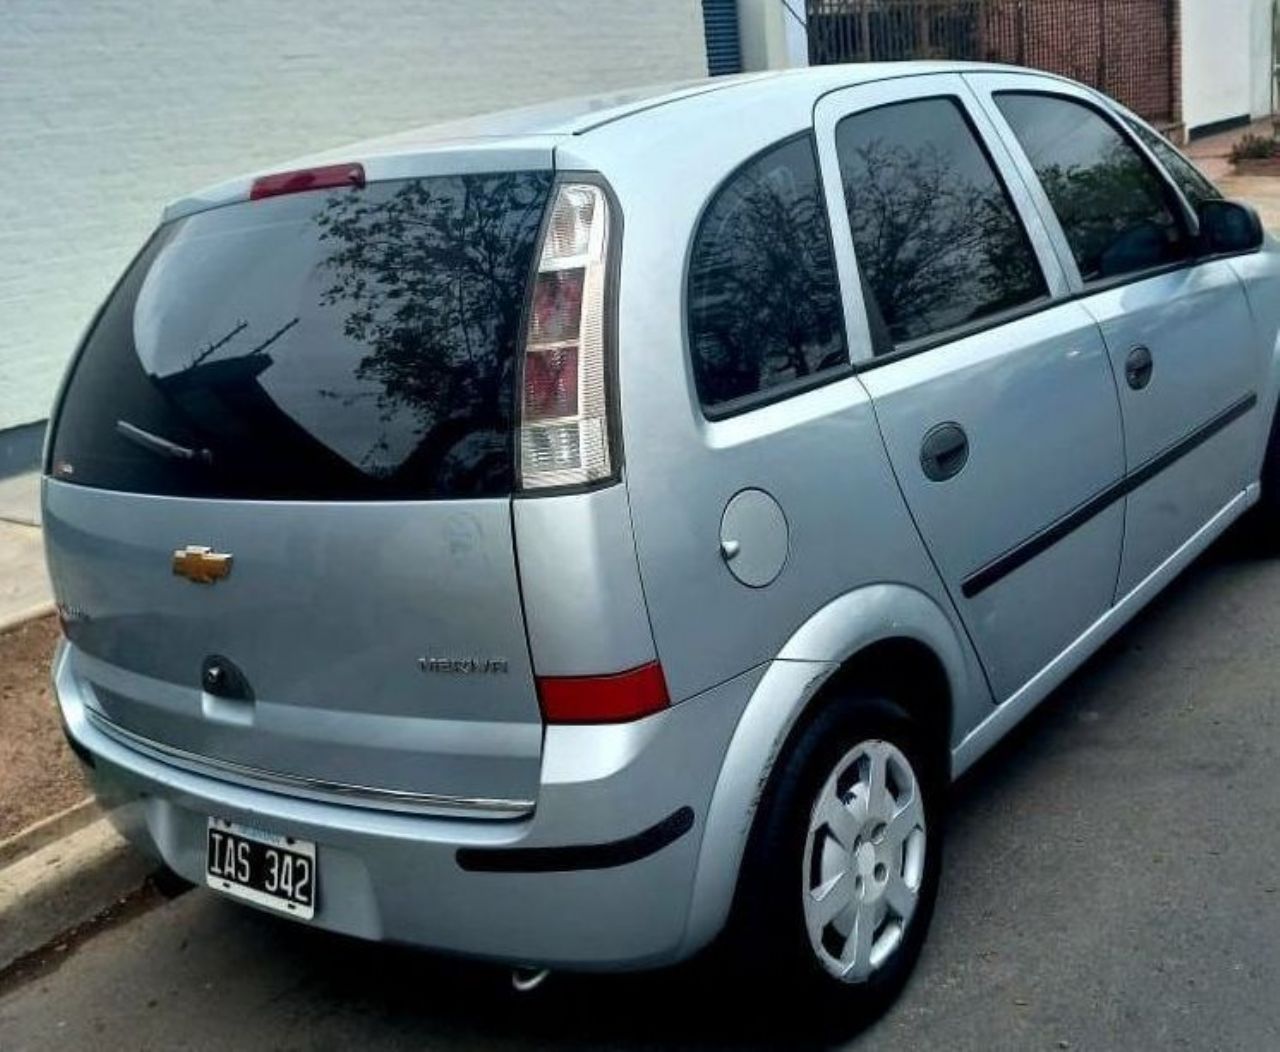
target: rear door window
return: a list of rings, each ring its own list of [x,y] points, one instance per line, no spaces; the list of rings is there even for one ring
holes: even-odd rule
[[[1060,223],[1084,283],[1102,281],[1183,261],[1191,256],[1192,245],[1174,210],[1174,198],[1156,171],[1118,128],[1090,106],[1061,96],[1011,92],[996,94],[996,102],[1034,168]]]
[[[108,301],[78,357],[55,426],[51,468],[64,481],[139,493],[250,499],[386,499],[472,497],[506,494],[512,490],[514,374],[522,311],[539,227],[553,178],[546,171],[382,181],[360,189],[302,193],[212,209],[164,225],[140,254]]]
[[[892,104],[846,117],[836,126],[836,147],[856,257],[866,292],[876,354],[903,349],[1041,299],[1048,293],[1037,259],[1009,195],[958,103],[946,97]]]
[[[755,157],[731,176],[709,203],[695,235],[688,276],[689,339],[695,382],[702,405],[709,415],[725,415],[769,396],[804,387],[850,369],[828,223],[812,138],[804,135],[785,142]]]

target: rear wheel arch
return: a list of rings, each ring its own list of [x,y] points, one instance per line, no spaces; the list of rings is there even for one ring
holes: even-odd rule
[[[901,706],[945,751],[949,766],[949,750],[955,718],[953,690],[943,661],[931,646],[912,636],[892,634],[850,655],[832,674],[806,708],[788,736],[788,744],[802,727],[827,701],[853,692],[882,694]]]
[[[938,887],[945,822],[946,770],[934,736],[880,687],[851,685],[815,706],[814,719],[802,722],[788,742],[753,821],[728,924],[721,941],[724,966],[771,989],[780,988],[820,1011],[868,1021],[891,1003],[912,970],[926,937]]]
[[[797,734],[824,709],[826,703],[856,690],[877,689],[894,698],[921,725],[936,732],[941,762],[949,772],[951,736],[970,679],[959,630],[932,598],[909,586],[880,584],[846,593],[819,610],[794,634],[766,670],[745,709],[725,755],[706,819],[684,943],[685,954],[706,946],[725,925],[736,892],[741,865],[760,804],[777,763]]]

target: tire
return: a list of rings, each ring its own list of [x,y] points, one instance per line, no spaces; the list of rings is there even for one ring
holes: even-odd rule
[[[749,842],[726,943],[732,963],[748,982],[769,986],[771,1002],[780,989],[808,1003],[817,1027],[866,1025],[891,1004],[905,984],[919,956],[931,920],[940,877],[948,765],[947,746],[887,697],[868,695],[833,699],[793,734],[769,781]],[[877,784],[875,771],[888,772]]]

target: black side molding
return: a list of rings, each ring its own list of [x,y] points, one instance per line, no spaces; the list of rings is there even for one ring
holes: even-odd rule
[[[695,822],[692,807],[684,806],[646,830],[625,839],[600,844],[533,848],[462,848],[457,851],[457,862],[462,869],[471,872],[537,873],[605,869],[631,864],[656,853],[688,832]]]
[[[1167,468],[1255,407],[1257,403],[1257,393],[1250,393],[1144,464],[1112,483],[1077,507],[962,580],[961,591],[966,598],[973,598],[1061,540],[1110,506]]]

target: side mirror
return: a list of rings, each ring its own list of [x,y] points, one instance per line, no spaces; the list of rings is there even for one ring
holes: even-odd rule
[[[1242,253],[1255,251],[1261,247],[1264,241],[1263,225],[1258,214],[1251,206],[1240,202],[1225,200],[1208,200],[1200,204],[1198,211],[1200,226],[1199,240],[1202,254],[1209,255]]]

